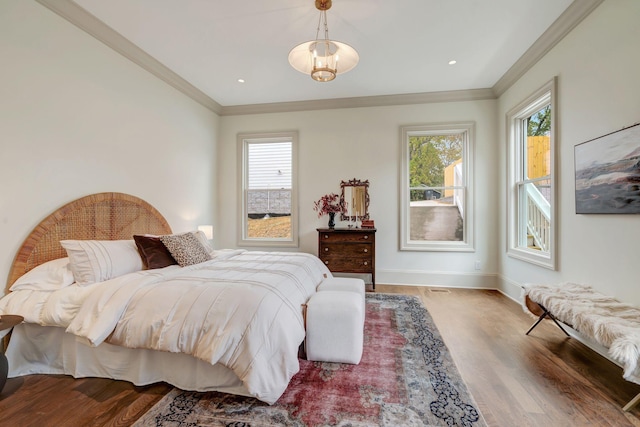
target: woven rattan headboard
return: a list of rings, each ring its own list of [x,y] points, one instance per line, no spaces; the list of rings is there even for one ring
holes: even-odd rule
[[[133,234],[171,234],[171,229],[165,218],[150,204],[134,196],[120,193],[99,193],[81,198],[63,206],[44,219],[30,234],[19,249],[9,274],[7,289],[22,275],[37,266],[47,261],[68,256],[58,241],[67,239],[82,240],[109,240],[132,239]]]

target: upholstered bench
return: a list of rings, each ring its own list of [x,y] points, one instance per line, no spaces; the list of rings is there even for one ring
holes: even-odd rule
[[[359,279],[331,278],[318,285],[318,291],[308,301],[306,309],[306,342],[305,347],[308,360],[330,362],[358,364],[362,358],[365,311],[364,282]]]
[[[623,303],[614,298],[596,291],[588,285],[569,283],[563,283],[558,285],[538,284],[528,284],[523,287],[523,309],[539,318],[526,333],[527,336],[544,318],[550,318],[567,336],[571,335],[560,325],[559,321],[569,326],[590,340],[594,341],[608,350],[609,359],[623,367],[623,378],[640,385],[640,314],[640,308]],[[628,411],[640,401],[640,393],[625,406],[623,410]]]

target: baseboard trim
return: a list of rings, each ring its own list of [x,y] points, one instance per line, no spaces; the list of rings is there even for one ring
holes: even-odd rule
[[[522,291],[522,287],[523,285],[508,278],[502,275],[498,274],[496,278],[496,290],[497,290],[506,296],[521,305]]]
[[[381,284],[396,285],[430,286],[460,288],[497,289],[497,274],[481,273],[436,272],[401,270],[376,270],[376,281]]]

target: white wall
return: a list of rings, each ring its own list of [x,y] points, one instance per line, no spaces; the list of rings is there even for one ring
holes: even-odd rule
[[[175,231],[192,229],[199,224],[213,224],[213,201],[216,197],[215,164],[218,117],[214,114],[35,2],[20,0],[3,0],[0,4],[0,180],[0,277],[6,278],[16,252],[27,235],[41,220],[60,206],[77,198],[97,192],[123,192],[143,198],[161,211]]]
[[[340,180],[358,179],[370,181],[370,214],[377,228],[376,277],[378,283],[392,284],[398,283],[486,287],[495,287],[497,240],[496,242],[497,168],[496,101],[476,101],[390,107],[377,107],[222,117],[218,160],[219,198],[217,215],[224,227],[219,227],[215,240],[217,247],[235,247],[238,218],[236,214],[241,192],[238,185],[237,133],[299,130],[299,173],[300,251],[317,254],[317,227],[326,226],[329,217],[318,218],[312,204],[323,195],[331,192],[340,193]],[[399,211],[400,125],[444,122],[448,121],[476,121],[476,163],[475,167],[476,211],[476,253],[413,252],[399,252]],[[474,260],[479,260],[483,268],[479,271],[474,271]],[[309,85],[320,84],[309,79]]]
[[[640,122],[640,24],[640,3],[636,0],[607,0],[590,15],[499,99],[500,177],[500,224],[506,224],[505,211],[506,184],[505,169],[506,164],[505,113],[555,75],[559,77],[558,94],[558,177],[559,181],[558,218],[558,246],[559,266],[557,271],[553,272],[506,256],[506,240],[504,227],[500,228],[499,248],[501,279],[501,288],[515,298],[519,293],[518,286],[525,283],[556,283],[567,281],[590,284],[599,290],[631,303],[640,304],[640,286],[637,268],[640,237],[640,215],[576,215],[574,191],[574,146],[580,143]]]
[[[40,220],[64,203],[94,192],[119,191],[142,197],[163,212],[176,232],[205,223],[214,223],[216,247],[236,247],[238,192],[236,133],[298,130],[300,138],[300,251],[317,253],[317,227],[326,225],[327,217],[318,219],[311,206],[323,193],[338,192],[341,179],[370,179],[371,215],[377,224],[377,282],[486,287],[498,287],[517,298],[522,282],[583,281],[629,302],[640,303],[635,270],[636,242],[640,241],[640,215],[575,215],[574,206],[573,148],[576,144],[640,121],[639,40],[640,1],[632,0],[607,0],[498,100],[253,115],[220,118],[33,1],[5,0],[0,3],[0,167],[0,277],[5,277],[20,243]],[[399,129],[401,125],[475,120],[476,124],[475,202],[476,253],[399,252],[398,246]],[[554,272],[506,257],[505,228],[506,167],[505,112],[555,75],[559,76],[559,269]],[[474,261],[479,260],[483,269],[474,271]]]

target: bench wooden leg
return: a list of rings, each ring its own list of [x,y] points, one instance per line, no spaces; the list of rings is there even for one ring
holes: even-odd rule
[[[560,324],[556,319],[545,307],[538,303],[536,303],[543,311],[543,312],[539,317],[538,319],[531,327],[526,333],[526,335],[530,335],[529,334],[545,317],[549,317],[569,338],[570,336],[566,331]]]
[[[632,409],[640,400],[640,393],[637,395],[623,407],[623,411],[628,411]]]

